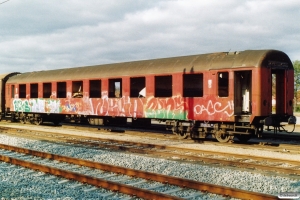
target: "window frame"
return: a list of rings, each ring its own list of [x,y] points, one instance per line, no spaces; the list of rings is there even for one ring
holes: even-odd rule
[[[39,87],[38,83],[30,83],[30,98],[38,98],[38,95]]]
[[[110,78],[112,79],[108,79],[108,90],[109,88],[108,97],[111,98],[122,98],[122,78]],[[115,83],[119,83],[119,87],[117,84]]]
[[[204,86],[203,88],[204,82],[204,77],[203,73],[195,73],[191,74],[183,74],[182,79],[182,96],[185,97],[203,97],[204,93]],[[198,80],[198,84],[197,82]],[[198,86],[200,87],[197,87]],[[195,94],[197,95],[194,95]]]
[[[56,83],[57,87],[57,98],[66,98],[67,96],[67,83],[63,81],[64,82],[58,82]],[[64,86],[64,90],[60,89],[63,87],[61,86]]]
[[[130,80],[130,97],[132,98],[136,98],[141,97],[140,93],[145,87],[146,89],[146,77],[142,76],[143,77],[131,77]]]
[[[89,80],[89,94],[90,98],[101,98],[102,94],[102,88],[101,90],[102,84],[102,83],[101,79],[97,79],[95,80]],[[98,84],[98,88],[97,86]]]
[[[50,98],[52,94],[52,83],[50,82],[43,82],[43,98]]]
[[[227,71],[221,71],[217,73],[218,77],[217,75],[218,82],[217,80],[218,83],[217,87],[218,97],[229,97],[229,72]],[[227,77],[224,77],[225,74],[227,74]]]
[[[154,96],[160,98],[160,97],[165,98],[167,98],[172,97],[173,93],[173,76],[171,75],[158,75],[154,77]]]
[[[27,88],[26,84],[19,84],[19,98],[26,98],[26,88]]]

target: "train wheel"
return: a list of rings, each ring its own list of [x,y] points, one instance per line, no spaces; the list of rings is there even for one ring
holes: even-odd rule
[[[184,131],[177,133],[177,136],[181,139],[187,139],[190,135],[190,133],[185,131]]]
[[[42,122],[42,118],[38,117],[40,118],[36,118],[35,122],[34,120],[35,125],[40,125]]]
[[[19,119],[20,123],[25,124],[26,122],[26,117],[23,113],[22,115],[20,115]]]
[[[11,122],[16,122],[15,115],[13,112],[11,115],[10,121],[11,119]]]
[[[229,135],[225,133],[222,131],[218,131],[215,133],[215,137],[219,142],[224,143],[229,142],[233,140],[234,136]]]
[[[190,132],[188,128],[189,127],[182,126],[178,126],[180,127],[173,126],[172,131],[173,129],[173,134],[177,135],[180,139],[186,139],[190,136]]]

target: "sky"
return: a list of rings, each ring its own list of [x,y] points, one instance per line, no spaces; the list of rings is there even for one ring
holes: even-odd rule
[[[286,53],[292,61],[300,60],[300,0],[221,0],[89,0],[53,0],[49,1],[33,0],[0,0],[0,74],[14,72],[25,72],[95,65],[140,60],[219,52],[240,51],[251,49],[273,49],[280,50]]]

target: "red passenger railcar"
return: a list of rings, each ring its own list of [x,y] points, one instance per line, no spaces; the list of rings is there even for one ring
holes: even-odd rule
[[[92,124],[97,125],[106,124],[113,121],[120,123],[132,122],[132,124],[149,124],[154,120],[165,122],[168,127],[181,137],[203,138],[211,134],[221,142],[227,142],[235,136],[244,141],[248,140],[251,136],[261,134],[264,125],[278,128],[281,122],[296,123],[293,113],[294,81],[293,65],[285,53],[275,50],[249,50],[238,52],[226,52],[178,57],[82,67],[54,70],[23,73],[10,77],[6,83],[6,109],[13,113],[13,118],[24,122],[29,121],[39,124],[43,121],[52,121],[57,124],[66,117],[78,120],[85,118]]]

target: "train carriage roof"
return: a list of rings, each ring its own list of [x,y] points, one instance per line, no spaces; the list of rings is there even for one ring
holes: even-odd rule
[[[0,74],[0,80],[5,81],[10,77],[21,73],[17,72],[13,72],[11,73]]]
[[[0,74],[0,80],[5,80],[9,78],[11,76],[13,76],[20,73],[18,72],[12,72],[14,73],[10,73]]]
[[[148,74],[166,74],[182,72],[199,71],[205,71],[217,69],[228,69],[248,67],[268,67],[271,61],[274,63],[284,63],[284,68],[293,69],[293,66],[288,56],[283,52],[275,50],[245,50],[247,51],[233,52],[225,52],[184,56],[179,57],[165,58],[128,62],[81,67],[69,68],[43,71],[39,71],[23,73],[12,77],[8,80],[8,83],[19,83],[50,82],[55,81],[78,80],[86,79],[109,78],[125,76],[144,76]]]

